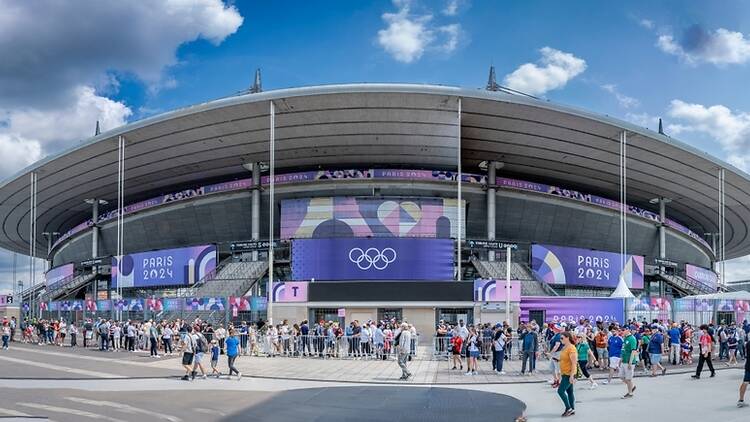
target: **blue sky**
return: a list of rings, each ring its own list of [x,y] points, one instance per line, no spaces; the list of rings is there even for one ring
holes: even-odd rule
[[[262,68],[264,89],[351,82],[411,82],[483,88],[490,64],[496,67],[498,82],[554,101],[625,119],[653,129],[662,116],[667,133],[747,170],[750,166],[750,88],[750,1],[662,1],[599,2],[442,0],[438,1],[398,0],[393,1],[265,2],[206,0],[156,0],[148,5],[134,1],[83,1],[62,6],[53,1],[21,2],[0,1],[0,68],[0,153],[11,159],[0,164],[1,178],[48,154],[54,153],[91,134],[98,118],[105,130],[161,112],[233,94],[250,86],[255,68]],[[749,258],[729,266],[728,278],[750,278]],[[0,253],[0,281],[7,273],[8,253]],[[75,24],[85,18],[86,25]]]

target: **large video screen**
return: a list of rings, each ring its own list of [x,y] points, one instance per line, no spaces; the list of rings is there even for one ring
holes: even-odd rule
[[[452,239],[392,238],[328,238],[326,239],[295,239],[292,243],[291,264],[293,280],[307,281],[311,279],[322,280],[428,280],[440,281],[453,279],[453,258],[454,248]]]
[[[60,287],[60,283],[64,280],[74,275],[75,268],[73,263],[60,266],[51,269],[45,273],[45,284],[48,289],[52,290]]]
[[[635,255],[625,255],[625,262],[621,262],[621,254],[577,248],[535,244],[532,247],[532,269],[538,278],[548,284],[610,288],[617,288],[621,274],[629,288],[644,289],[644,257]]]
[[[698,285],[713,292],[717,291],[718,283],[718,277],[716,273],[708,269],[707,269],[689,264],[685,264],[686,273],[686,277],[689,283],[693,285]]]
[[[112,287],[125,287],[179,286],[190,285],[200,280],[215,270],[217,261],[216,248],[213,244],[174,249],[167,249],[155,251],[136,253],[123,256],[121,267],[118,271],[118,262],[115,256],[112,260]]]
[[[393,198],[319,197],[321,198],[291,199],[281,201],[281,239],[347,237],[405,237],[458,238],[458,219],[457,200],[445,198]],[[465,227],[465,218],[461,225]]]

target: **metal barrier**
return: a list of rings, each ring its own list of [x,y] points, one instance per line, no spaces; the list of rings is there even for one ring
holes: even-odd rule
[[[307,335],[289,336],[271,335],[265,333],[254,335],[248,334],[248,354],[273,357],[279,356],[300,358],[307,357],[316,357],[330,359],[379,359],[386,360],[396,358],[397,352],[392,339],[387,339],[382,343],[374,343],[371,338],[364,342],[360,337],[344,336],[325,336]],[[419,356],[420,347],[418,338],[413,338],[410,347],[410,354],[413,358]]]
[[[434,336],[432,343],[432,358],[437,360],[444,359],[450,360],[453,354],[453,349],[452,336]],[[521,343],[517,336],[514,334],[510,342],[506,344],[505,350],[507,354],[506,360],[514,360],[514,358],[521,359]],[[493,348],[492,350],[493,341],[492,337],[483,336],[480,341],[479,347],[480,353],[480,358],[486,360],[491,359],[493,355]],[[466,356],[466,345],[464,343],[460,352],[461,356]]]

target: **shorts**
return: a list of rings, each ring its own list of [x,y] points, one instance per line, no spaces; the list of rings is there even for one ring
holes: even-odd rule
[[[187,352],[183,354],[182,360],[182,364],[184,365],[188,365],[192,364],[194,355],[195,354]]]
[[[199,352],[195,354],[195,359],[194,364],[200,364],[203,356],[204,356],[204,353],[200,352]]]
[[[600,359],[607,359],[608,357],[608,349],[606,348],[597,348],[597,353]]]
[[[621,358],[619,357],[610,357],[610,366],[608,366],[612,369],[618,369],[620,365],[621,361]]]
[[[478,358],[480,356],[480,352],[477,350],[475,351],[470,351],[470,357],[474,358]]]
[[[453,349],[452,352],[453,355],[455,356],[459,356],[461,355],[461,351],[457,349]]]
[[[619,377],[624,380],[632,380],[634,376],[635,369],[635,365],[630,365],[630,368],[627,364],[620,366],[619,373]]]
[[[559,358],[552,358],[551,363],[552,372],[555,374],[560,374],[560,363],[558,359]]]
[[[661,361],[662,355],[660,354],[650,354],[651,363],[654,364],[659,364]]]

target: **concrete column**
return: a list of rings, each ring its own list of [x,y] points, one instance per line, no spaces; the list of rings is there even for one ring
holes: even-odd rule
[[[665,214],[666,202],[665,198],[659,198],[659,211],[660,219],[661,223],[659,227],[659,255],[661,259],[666,259],[666,218]]]
[[[99,235],[100,235],[98,223],[99,211],[99,199],[95,198],[92,201],[92,220],[93,224],[92,231],[92,258],[95,258],[99,256]]]
[[[488,167],[487,186],[487,219],[486,223],[487,231],[487,240],[495,240],[496,232],[496,168],[497,163],[493,161],[489,163]],[[489,262],[495,260],[495,250],[489,250],[488,255]]]
[[[260,200],[261,178],[260,163],[254,163],[252,174],[252,183],[253,187],[252,194],[251,225],[251,236],[252,240],[257,241],[260,239]],[[252,257],[253,261],[258,261],[258,251],[256,250],[252,252]]]

